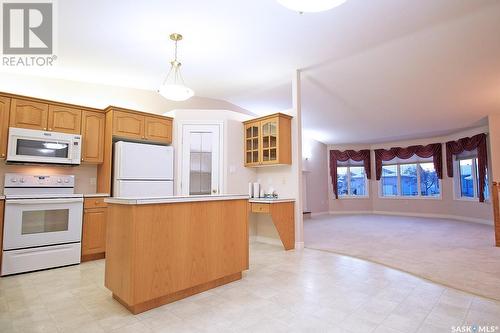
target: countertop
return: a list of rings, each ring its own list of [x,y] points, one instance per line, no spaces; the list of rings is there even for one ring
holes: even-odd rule
[[[122,198],[118,197],[114,198],[106,198],[104,201],[108,203],[115,204],[133,205],[150,204],[178,203],[187,202],[219,201],[228,200],[244,200],[249,198],[248,195],[201,195],[197,196],[182,196],[160,197],[144,198],[146,197],[130,197]]]
[[[111,195],[108,193],[91,193],[89,194],[85,194],[83,195],[85,199],[86,198],[101,197],[108,197]]]
[[[265,203],[269,204],[276,203],[291,202],[295,202],[295,199],[291,198],[279,198],[275,199],[269,198],[253,198],[249,199],[250,204],[251,203]]]
[[[0,200],[4,200],[5,198],[5,196],[4,195],[0,195]]]

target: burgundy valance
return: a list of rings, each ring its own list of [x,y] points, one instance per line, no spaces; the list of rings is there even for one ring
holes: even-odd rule
[[[486,183],[487,159],[487,147],[486,134],[483,133],[470,137],[463,138],[456,141],[450,141],[446,143],[446,153],[447,173],[449,177],[453,177],[453,155],[460,154],[465,151],[472,151],[477,149],[478,165],[477,164],[479,177],[478,181],[479,183],[479,201],[484,203],[484,191]]]
[[[364,167],[367,178],[371,180],[370,155],[370,150],[362,150],[358,151],[350,150],[343,151],[335,150],[330,150],[330,171],[332,179],[333,189],[334,194],[336,199],[338,199],[337,168],[339,162],[346,162],[352,160],[358,162],[363,162]]]
[[[382,173],[382,165],[383,161],[389,161],[397,157],[401,159],[408,159],[416,155],[422,158],[433,158],[434,167],[437,175],[439,179],[442,179],[442,143],[435,143],[424,146],[420,145],[410,146],[406,148],[396,147],[390,148],[389,150],[383,149],[379,149],[375,150],[376,166],[376,180],[380,180]]]

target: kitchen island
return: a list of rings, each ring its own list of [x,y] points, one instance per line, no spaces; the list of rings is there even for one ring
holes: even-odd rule
[[[108,219],[106,245],[105,286],[112,291],[113,297],[130,311],[135,314],[241,279],[243,271],[248,269],[248,252],[249,248],[248,227],[248,196],[234,195],[186,196],[159,198],[109,198],[104,201],[108,203]]]

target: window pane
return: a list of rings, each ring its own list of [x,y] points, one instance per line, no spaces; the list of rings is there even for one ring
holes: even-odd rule
[[[485,180],[485,184],[484,195],[485,199],[488,199],[489,197],[489,191],[488,176],[486,171]],[[476,170],[477,184],[478,188],[477,193],[479,193],[479,168],[477,167],[478,165],[478,158],[476,158],[475,161]]]
[[[339,196],[348,195],[348,182],[347,167],[337,167],[337,176],[338,194]]]
[[[402,196],[418,196],[417,173],[417,164],[408,164],[406,165],[401,165],[400,167],[401,191]]]
[[[382,196],[395,196],[398,194],[397,183],[397,166],[395,165],[388,165],[382,167],[382,175],[381,180],[382,192]]]
[[[460,180],[461,196],[465,197],[474,198],[474,182],[472,170],[473,166],[472,159],[468,159],[464,160],[460,160],[459,163]]]
[[[366,195],[366,191],[365,187],[366,183],[365,178],[365,172],[364,167],[352,167],[351,165],[350,170],[350,188],[351,192],[350,194],[354,196],[364,196]]]
[[[440,192],[439,184],[439,180],[436,172],[434,168],[434,163],[419,163],[420,182],[421,194],[423,196],[439,196]]]

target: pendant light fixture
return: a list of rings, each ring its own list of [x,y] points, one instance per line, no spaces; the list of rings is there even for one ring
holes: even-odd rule
[[[181,74],[181,64],[177,58],[177,46],[178,42],[182,40],[182,35],[177,33],[170,34],[170,39],[175,42],[175,47],[174,60],[170,62],[171,66],[169,71],[166,77],[158,91],[160,95],[161,95],[167,99],[175,101],[184,101],[190,98],[194,95],[194,91],[185,85],[183,78]]]
[[[348,0],[277,0],[280,4],[292,10],[300,13],[307,12],[317,12],[326,11],[339,6],[346,2]]]

